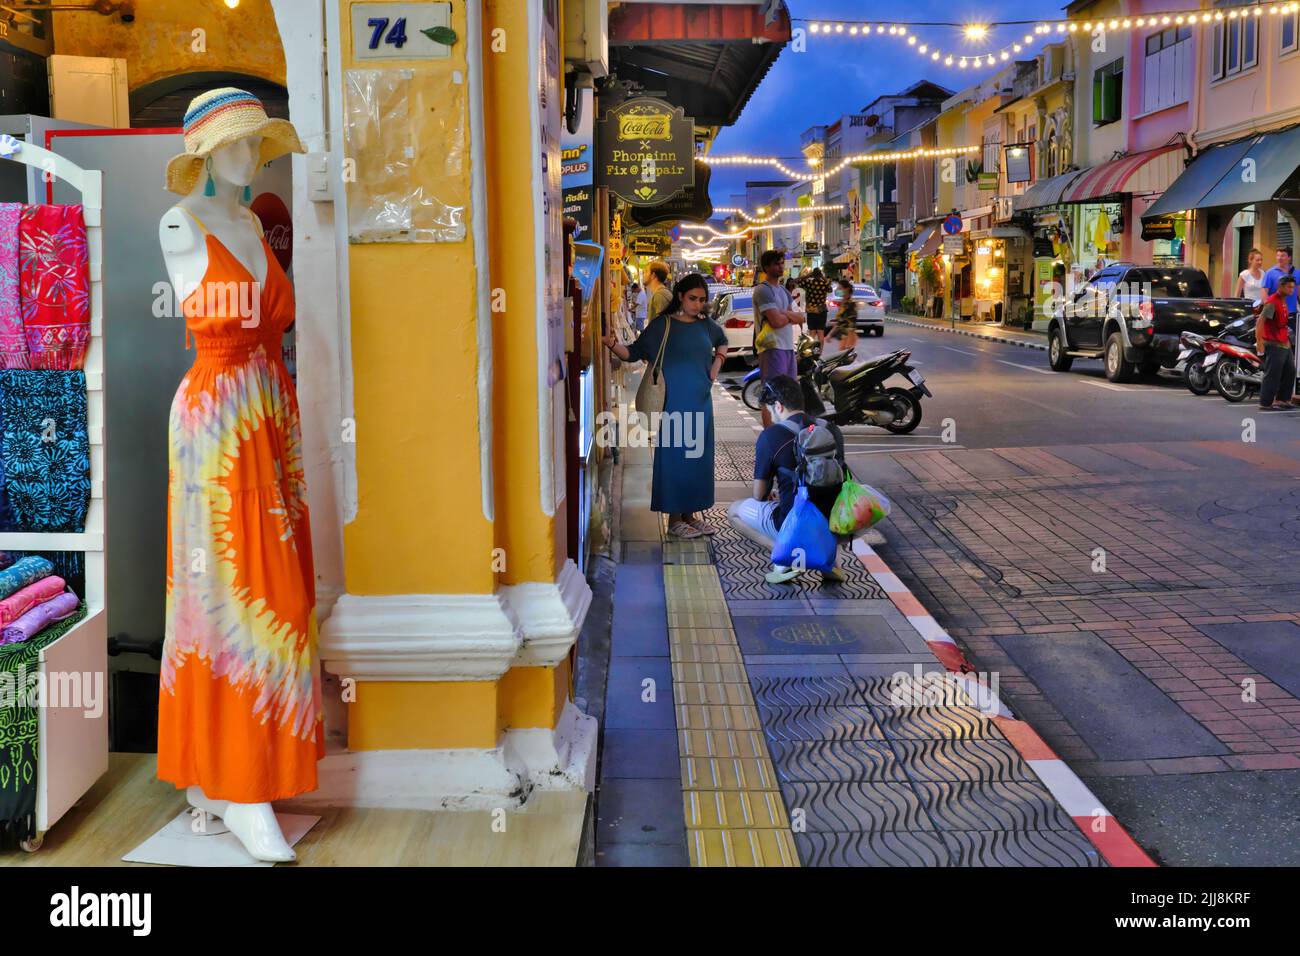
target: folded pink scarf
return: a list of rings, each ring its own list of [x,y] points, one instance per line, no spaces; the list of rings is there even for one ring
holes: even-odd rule
[[[80,601],[77,595],[71,592],[64,592],[51,599],[35,606],[0,631],[0,644],[22,643],[36,636],[51,624],[75,614],[80,606]]]
[[[0,602],[0,627],[7,627],[35,606],[55,598],[65,590],[66,584],[64,579],[55,574],[26,587]]]
[[[20,306],[19,261],[19,226],[23,205],[15,203],[1,203],[0,208],[0,368],[28,368],[29,356]]]

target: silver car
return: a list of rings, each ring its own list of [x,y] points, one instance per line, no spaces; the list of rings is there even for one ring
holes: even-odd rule
[[[873,286],[863,283],[855,283],[853,297],[857,310],[857,318],[856,327],[860,333],[883,336],[885,306],[882,298]],[[827,299],[828,315],[828,327],[835,321],[840,302],[839,288],[836,286],[835,293]]]

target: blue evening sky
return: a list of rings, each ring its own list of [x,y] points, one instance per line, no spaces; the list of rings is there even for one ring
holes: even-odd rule
[[[897,37],[854,38],[845,34],[837,36],[808,35],[805,53],[784,49],[747,104],[735,126],[722,129],[711,152],[720,155],[740,154],[787,157],[787,166],[802,168],[799,139],[805,129],[859,110],[877,96],[898,92],[921,79],[928,79],[956,91],[999,67],[986,67],[978,73],[929,61]],[[911,21],[933,20],[983,22],[993,19],[1063,18],[1062,0],[915,0],[905,3],[869,3],[862,0],[786,0],[796,29],[808,26],[798,18],[868,19],[892,13]],[[953,27],[918,27],[908,28],[918,35],[918,42],[958,53],[1000,49],[1034,31],[1032,27],[1001,28],[980,44],[966,42]],[[728,205],[731,194],[742,191],[745,180],[778,179],[781,172],[767,167],[718,167],[711,181],[710,192],[714,205]]]

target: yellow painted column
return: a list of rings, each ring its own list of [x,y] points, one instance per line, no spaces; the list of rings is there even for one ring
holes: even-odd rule
[[[421,191],[410,223],[415,227],[459,219],[464,224],[459,238],[440,236],[444,241],[353,241],[348,248],[355,421],[351,424],[356,445],[357,513],[344,532],[347,598],[363,600],[398,595],[430,596],[419,605],[427,619],[410,625],[436,634],[438,615],[456,615],[459,596],[495,593],[489,478],[484,473],[481,446],[490,409],[480,381],[479,323],[491,321],[482,308],[474,233],[487,227],[471,201],[473,159],[484,144],[475,141],[471,121],[470,58],[475,56],[466,4],[427,3],[427,8],[450,8],[452,42],[439,47],[440,59],[425,58],[437,46],[412,23],[399,36],[397,20],[380,27],[377,19],[392,12],[393,5],[339,0],[341,79],[333,88],[343,98],[345,127],[351,122],[347,180],[350,217],[354,222],[403,184]],[[495,680],[426,679],[381,663],[360,679],[349,709],[349,749],[373,750],[495,746],[501,725]],[[450,654],[431,648],[431,666],[457,677],[455,664],[438,661]],[[367,126],[357,117],[365,100],[377,104],[378,122]],[[388,614],[389,605],[372,605],[371,616]],[[384,167],[381,155],[409,168]],[[390,669],[401,679],[379,680]],[[377,59],[368,49],[377,35]],[[419,209],[419,199],[440,205]]]

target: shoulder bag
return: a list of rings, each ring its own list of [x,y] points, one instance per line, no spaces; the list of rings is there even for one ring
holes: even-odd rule
[[[662,413],[666,402],[666,384],[662,370],[662,362],[667,341],[674,321],[671,316],[663,315],[666,326],[655,360],[646,369],[636,395],[636,407],[639,414],[650,416]]]

